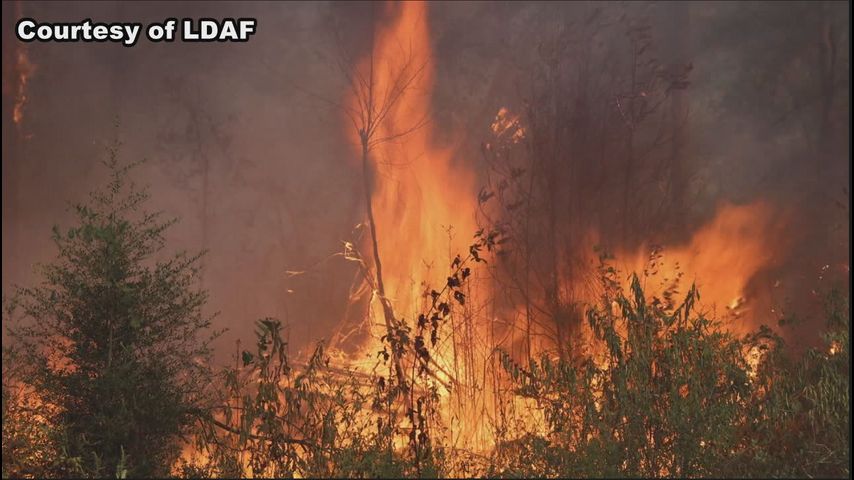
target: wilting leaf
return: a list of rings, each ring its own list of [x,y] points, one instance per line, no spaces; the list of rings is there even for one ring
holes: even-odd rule
[[[455,291],[453,296],[460,304],[464,304],[465,302],[465,296],[462,292],[458,291]]]

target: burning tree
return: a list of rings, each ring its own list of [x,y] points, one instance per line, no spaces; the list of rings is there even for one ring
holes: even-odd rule
[[[377,146],[400,139],[422,127],[426,121],[426,117],[417,118],[407,125],[399,125],[397,111],[402,101],[421,80],[428,60],[419,58],[414,54],[411,47],[400,46],[390,59],[387,51],[377,52],[376,38],[372,37],[369,47],[370,51],[362,63],[354,66],[342,46],[341,68],[351,92],[351,103],[344,106],[344,111],[358,137],[367,223],[374,270],[366,273],[365,279],[373,288],[381,305],[385,326],[389,336],[398,325],[393,306],[387,296],[380,250],[377,220],[375,216],[373,200],[377,190],[378,164],[374,154]],[[396,374],[401,385],[405,385],[404,373],[397,355],[393,353]],[[344,44],[339,38],[339,46]]]
[[[348,85],[347,98],[343,108],[348,122],[350,139],[359,146],[367,216],[368,240],[364,246],[372,252],[371,260],[358,253],[360,245],[348,245],[348,255],[362,264],[372,295],[379,302],[383,320],[382,331],[371,331],[373,338],[357,348],[360,353],[373,356],[377,350],[388,347],[396,385],[407,389],[413,376],[406,373],[412,366],[401,362],[396,348],[388,342],[397,338],[406,318],[414,319],[436,305],[431,289],[442,290],[449,279],[441,265],[444,259],[456,269],[455,255],[471,249],[465,237],[478,230],[475,219],[476,194],[473,172],[455,163],[450,151],[437,145],[429,118],[432,111],[431,97],[434,81],[434,64],[426,4],[412,3],[384,5],[371,34],[367,53],[354,61],[344,52],[340,66]],[[456,315],[449,315],[449,333],[433,345],[429,372],[443,384],[443,401],[450,405],[453,394],[459,403],[472,411],[484,408],[483,398],[475,393],[482,389],[484,381],[480,374],[489,348],[482,348],[481,339],[488,334],[488,325],[475,318],[475,312],[486,312],[488,297],[479,293],[486,284],[473,275],[465,285],[466,303],[452,301]],[[474,420],[475,416],[449,406],[441,409],[445,416],[457,415],[465,418],[452,435],[487,434],[488,426]],[[481,238],[475,238],[472,243],[479,243],[488,238],[494,241],[489,229],[483,229]]]

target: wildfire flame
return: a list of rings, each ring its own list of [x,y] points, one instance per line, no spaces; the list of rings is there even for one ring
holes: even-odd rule
[[[377,28],[373,53],[375,93],[392,91],[393,73],[405,67],[400,63],[408,61],[422,70],[391,108],[384,121],[378,124],[377,138],[386,138],[391,140],[377,144],[370,155],[379,172],[372,199],[378,231],[380,255],[385,273],[386,292],[399,314],[410,318],[415,314],[422,283],[433,286],[443,286],[447,266],[430,264],[439,259],[446,259],[467,248],[465,243],[476,229],[474,214],[474,178],[469,170],[453,167],[451,152],[436,145],[433,140],[433,131],[429,120],[431,93],[433,86],[433,61],[427,19],[427,5],[420,2],[406,2],[398,4],[386,4],[386,14],[394,19]],[[367,57],[358,68],[365,70],[371,67]],[[450,226],[460,235],[448,240]]]
[[[475,218],[477,178],[472,169],[454,164],[451,151],[436,144],[429,118],[434,69],[427,17],[427,5],[419,1],[384,5],[386,21],[377,24],[372,51],[357,64],[355,78],[368,79],[374,93],[388,99],[390,91],[400,93],[377,127],[376,138],[388,139],[371,146],[370,159],[378,174],[371,196],[386,294],[398,317],[413,319],[419,314],[420,301],[426,289],[444,286],[448,266],[440,262],[466,250],[470,234],[478,229]],[[785,242],[779,241],[784,225],[767,202],[758,202],[746,205],[720,204],[713,219],[695,232],[687,244],[670,246],[653,259],[647,244],[634,251],[614,252],[626,273],[646,271],[666,284],[683,278],[682,292],[696,279],[704,305],[716,305],[730,313],[733,330],[745,330],[753,325],[745,317],[750,300],[749,283],[754,276],[773,262]],[[470,316],[461,323],[446,326],[446,335],[452,337],[440,344],[432,355],[443,377],[456,387],[457,394],[478,381],[471,381],[475,372],[485,373],[490,353],[503,342],[490,335],[487,320]],[[443,392],[449,405],[446,412],[467,445],[488,448],[492,438],[485,416],[493,396],[483,381],[476,395],[452,403],[450,390]],[[526,133],[518,117],[502,107],[491,126],[493,133],[514,143],[523,142]],[[364,358],[375,358],[386,327],[380,322],[372,323],[372,340],[360,350]],[[405,90],[396,90],[400,72],[414,65],[421,70]],[[364,108],[365,93],[357,90],[346,99],[352,109]],[[474,282],[475,298],[489,298],[488,282]],[[381,304],[374,301],[371,318],[382,318]],[[655,285],[644,285],[648,295],[659,295]],[[363,133],[350,128],[350,139],[358,141]],[[591,252],[597,240],[596,232],[589,233]],[[459,363],[459,349],[465,349],[466,362]],[[462,339],[463,324],[470,334]],[[596,303],[595,295],[586,300]]]
[[[833,341],[830,346],[828,350],[828,354],[831,356],[836,355],[840,350],[840,346],[839,342],[835,341]]]
[[[445,284],[450,263],[456,254],[465,254],[475,231],[476,178],[471,170],[454,164],[451,149],[436,145],[430,117],[434,73],[433,54],[430,42],[427,4],[420,2],[385,3],[382,21],[376,27],[372,50],[356,66],[355,77],[367,79],[372,91],[351,91],[347,103],[354,110],[365,109],[364,99],[373,94],[379,103],[393,101],[376,107],[380,111],[389,106],[373,137],[381,140],[371,147],[370,158],[376,172],[371,200],[375,221],[386,296],[393,306],[396,316],[412,322],[418,315],[426,292],[433,288],[440,290]],[[441,383],[463,389],[479,363],[473,360],[462,366],[455,352],[455,347],[465,342],[453,335],[460,324],[445,326],[446,338],[435,347],[432,357]],[[375,358],[380,347],[379,339],[386,331],[382,322],[372,322],[372,340],[362,347],[363,358]],[[481,332],[469,321],[465,343],[473,350]],[[478,419],[469,414],[473,425],[462,425],[459,430],[471,436],[480,429]],[[382,318],[382,306],[374,300],[370,318]],[[400,87],[400,73],[408,71],[417,72],[407,78],[406,89]],[[457,416],[456,424],[460,423],[461,413],[448,407],[444,414]],[[360,140],[361,132],[348,129],[351,140]],[[480,288],[478,281],[471,281],[468,288]],[[449,401],[449,388],[442,392]],[[478,408],[465,401],[465,408]]]
[[[15,71],[17,72],[17,86],[15,96],[15,101],[12,113],[12,120],[17,126],[21,123],[24,117],[24,108],[28,101],[27,85],[31,76],[35,70],[35,65],[31,63],[25,46],[20,46],[16,53]]]
[[[687,244],[664,247],[661,258],[650,259],[647,246],[634,253],[617,254],[617,259],[624,258],[629,259],[623,264],[626,271],[646,271],[666,282],[681,276],[682,285],[680,291],[686,291],[691,282],[695,282],[700,293],[702,306],[715,307],[718,314],[731,314],[727,326],[736,333],[745,333],[766,318],[756,318],[768,312],[749,312],[756,299],[751,297],[750,282],[757,274],[778,262],[788,247],[786,239],[787,216],[778,213],[770,203],[761,200],[745,205],[737,205],[726,203],[719,205],[713,219],[695,231]],[[650,285],[647,293],[656,294],[655,285]]]
[[[518,115],[511,114],[506,107],[501,107],[497,113],[491,127],[492,132],[497,139],[505,139],[510,143],[516,144],[525,139],[525,129],[521,125],[520,120]]]
[[[26,44],[18,41],[13,42],[9,41],[15,45],[10,63],[11,79],[4,79],[4,94],[11,96],[13,100],[12,112],[11,114],[13,123],[19,128],[24,119],[24,113],[25,107],[29,101],[28,84],[32,76],[36,70],[36,65],[31,61]],[[19,19],[21,15],[20,2],[15,5],[16,15]]]

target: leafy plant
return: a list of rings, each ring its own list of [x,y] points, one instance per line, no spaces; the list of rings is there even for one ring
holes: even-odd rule
[[[547,432],[534,432],[498,445],[494,453],[493,474],[500,476],[681,476],[846,476],[848,472],[848,390],[850,382],[848,355],[848,316],[839,307],[839,296],[831,296],[826,351],[811,350],[794,362],[777,335],[766,327],[742,339],[734,338],[717,323],[693,311],[700,294],[693,286],[679,306],[669,307],[658,298],[646,299],[637,275],[632,275],[630,289],[626,294],[615,279],[616,271],[605,267],[601,279],[604,292],[599,306],[588,310],[587,319],[594,336],[594,353],[569,362],[546,357],[522,367],[505,353],[501,360],[519,395],[536,400],[547,421]]]
[[[45,408],[45,423],[62,427],[68,456],[79,460],[80,471],[68,470],[64,474],[102,476],[118,464],[124,474],[136,476],[166,475],[177,454],[177,443],[193,421],[192,411],[203,405],[211,374],[208,366],[210,337],[204,336],[211,322],[201,311],[207,293],[194,289],[200,255],[178,254],[164,260],[164,232],[174,222],[160,220],[160,215],[140,211],[149,196],[127,180],[128,173],[136,164],[120,165],[116,145],[104,163],[110,172],[110,181],[104,189],[94,192],[87,203],[73,206],[78,224],[65,230],[54,227],[53,235],[59,254],[55,260],[41,268],[42,284],[32,288],[18,288],[12,302],[24,319],[8,328],[19,358],[20,378],[36,391]]]

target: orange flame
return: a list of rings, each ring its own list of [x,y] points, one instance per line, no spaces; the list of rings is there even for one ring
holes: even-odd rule
[[[400,4],[386,4],[386,11],[393,20],[377,28],[373,53],[374,75],[374,90],[379,96],[395,90],[395,73],[407,68],[420,71],[377,126],[376,138],[389,140],[377,144],[370,155],[378,173],[372,200],[377,224],[380,256],[382,261],[387,294],[399,315],[411,318],[416,312],[422,282],[434,287],[443,285],[447,270],[445,265],[431,266],[432,261],[447,259],[457,252],[465,252],[465,242],[476,229],[474,214],[474,178],[471,171],[453,168],[451,152],[435,145],[429,119],[433,81],[433,63],[427,19],[427,5],[420,2],[405,2]],[[371,58],[365,58],[359,68],[364,71],[370,68]],[[451,226],[462,240],[448,238]]]
[[[451,151],[436,144],[430,123],[422,123],[430,114],[434,69],[425,2],[405,2],[384,5],[387,20],[377,26],[371,53],[358,62],[354,75],[359,81],[346,102],[352,112],[365,111],[366,84],[380,102],[395,97],[376,128],[374,138],[386,140],[371,144],[370,159],[377,173],[371,199],[377,230],[379,256],[382,262],[386,297],[390,300],[398,317],[413,320],[419,312],[419,301],[425,289],[442,287],[449,267],[441,261],[466,252],[471,233],[476,231],[476,177],[473,170],[454,165]],[[647,278],[664,279],[663,286],[677,278],[683,279],[680,289],[683,293],[695,279],[702,296],[701,305],[720,307],[742,322],[729,325],[736,331],[750,326],[745,319],[746,308],[753,306],[749,284],[756,274],[772,264],[784,247],[784,223],[767,203],[758,202],[747,205],[720,204],[714,219],[696,231],[687,244],[665,247],[663,254],[651,259],[648,245],[634,251],[615,252],[624,272],[652,270]],[[454,445],[488,449],[493,441],[488,418],[495,406],[494,391],[487,387],[488,360],[495,347],[503,344],[488,327],[492,319],[470,314],[447,327],[445,334],[451,336],[432,355],[447,377],[454,374],[455,392],[443,391],[447,407],[443,413],[448,417]],[[494,134],[514,144],[523,141],[526,133],[517,117],[502,108],[491,126]],[[379,321],[372,325],[373,341],[361,348],[372,359],[386,327]],[[472,298],[489,299],[487,282],[474,280]],[[419,69],[403,90],[399,88],[400,73],[412,68]],[[537,410],[520,405],[528,424],[540,423]],[[372,317],[382,317],[381,305],[373,304]],[[644,285],[648,295],[659,295],[655,285]],[[362,133],[354,129],[349,132],[350,139],[360,141]],[[590,248],[597,243],[598,233],[590,231]],[[465,351],[466,362],[458,363],[458,349]],[[597,297],[591,295],[586,301],[595,303]],[[463,328],[470,333],[463,339]]]
[[[662,285],[681,277],[680,291],[684,293],[689,287],[695,281],[701,296],[701,305],[713,308],[718,318],[727,319],[726,326],[736,333],[745,333],[758,323],[768,319],[763,317],[766,313],[752,310],[761,299],[756,298],[759,293],[750,291],[750,282],[758,274],[778,262],[787,248],[787,217],[774,210],[765,200],[744,205],[720,204],[713,220],[698,228],[686,245],[665,246],[660,255],[650,259],[649,248],[645,247],[634,253],[617,254],[618,263],[622,258],[624,271],[647,272],[650,278],[660,278]],[[647,294],[658,294],[656,288],[660,285],[648,285]]]
[[[35,65],[30,61],[26,47],[22,45],[16,50],[15,65],[14,69],[17,74],[17,78],[15,96],[15,100],[12,112],[12,120],[16,125],[20,125],[24,117],[24,108],[29,99],[27,91],[27,87],[30,77],[35,71]]]
[[[384,21],[377,25],[372,51],[357,64],[354,76],[363,80],[347,100],[351,111],[365,111],[365,99],[372,93],[377,102],[376,111],[387,109],[373,136],[377,140],[370,152],[370,160],[377,170],[371,199],[377,231],[379,256],[382,264],[385,293],[393,306],[396,316],[412,322],[420,312],[422,296],[432,288],[440,291],[445,284],[452,259],[457,254],[466,255],[477,225],[475,217],[476,195],[474,171],[454,165],[451,149],[436,144],[430,118],[432,89],[434,84],[434,69],[426,2],[403,2],[384,4]],[[444,326],[444,338],[432,353],[442,379],[459,387],[462,378],[472,375],[475,364],[482,365],[482,361],[471,360],[463,366],[455,356],[454,349],[465,342],[453,336],[453,330],[466,320],[458,319]],[[381,321],[372,325],[372,343],[362,346],[368,358],[376,358],[378,340],[386,331]],[[382,306],[374,301],[371,318],[382,318]],[[471,433],[482,426],[462,425],[453,436],[463,432]],[[449,407],[442,413],[460,418],[464,416]],[[462,423],[480,424],[479,420],[468,414]],[[349,133],[352,140],[361,140],[354,128]],[[477,289],[478,283],[474,277],[468,288]],[[481,329],[468,321],[469,332]],[[444,399],[450,403],[450,392],[446,390]],[[364,91],[365,84],[369,85],[372,92]],[[473,294],[471,298],[486,298]],[[467,348],[474,348],[469,340]]]
[[[12,84],[9,89],[4,84],[4,94],[10,94],[14,100],[12,110],[12,120],[15,125],[20,127],[24,117],[24,109],[29,100],[28,89],[28,84],[30,79],[36,70],[35,64],[31,62],[28,51],[27,45],[15,39],[10,39],[10,43],[14,40],[14,51],[10,70],[12,74],[12,78],[10,82]],[[15,7],[16,18],[22,18],[20,2],[16,2]]]

